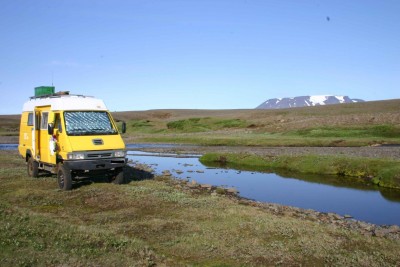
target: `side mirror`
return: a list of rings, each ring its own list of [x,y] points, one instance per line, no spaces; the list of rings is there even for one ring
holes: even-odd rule
[[[48,133],[49,135],[53,135],[54,133],[54,124],[53,123],[49,123],[48,126]]]
[[[126,133],[126,122],[122,122],[122,133]]]

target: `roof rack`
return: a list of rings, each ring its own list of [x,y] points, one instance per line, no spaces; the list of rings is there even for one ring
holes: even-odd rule
[[[49,94],[38,96],[34,96],[30,97],[30,100],[36,99],[53,98],[58,98],[68,96],[86,97],[90,97],[92,96],[88,96],[80,95],[70,94],[70,91],[60,91],[58,92],[53,94]]]

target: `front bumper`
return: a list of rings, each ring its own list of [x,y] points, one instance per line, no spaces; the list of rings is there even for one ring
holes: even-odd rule
[[[97,170],[105,170],[117,168],[125,166],[127,162],[127,158],[110,158],[106,159],[102,159],[82,160],[64,160],[64,163],[63,161],[64,166],[73,171],[76,170],[86,171]]]

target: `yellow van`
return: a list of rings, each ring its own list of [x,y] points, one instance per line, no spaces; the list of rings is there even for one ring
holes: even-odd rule
[[[27,161],[28,176],[37,177],[40,171],[44,171],[56,174],[59,187],[64,190],[71,190],[73,181],[94,174],[104,174],[111,182],[119,184],[124,182],[123,168],[127,163],[125,145],[114,121],[102,100],[92,97],[80,95],[72,95],[67,92],[59,92],[31,97],[24,105],[20,125],[19,145],[18,147],[20,155]],[[122,134],[126,129],[126,124],[122,122]]]

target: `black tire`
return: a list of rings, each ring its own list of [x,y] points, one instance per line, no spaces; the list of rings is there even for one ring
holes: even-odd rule
[[[31,157],[29,157],[27,166],[28,176],[36,178],[38,177],[39,169],[39,165],[37,161],[36,161]]]
[[[116,175],[113,177],[112,182],[114,184],[124,184],[125,182],[124,173],[123,169],[119,169],[121,170],[117,170]]]
[[[60,189],[67,191],[72,189],[72,180],[71,171],[63,165],[61,164],[59,164],[57,175],[57,179],[58,183]]]

